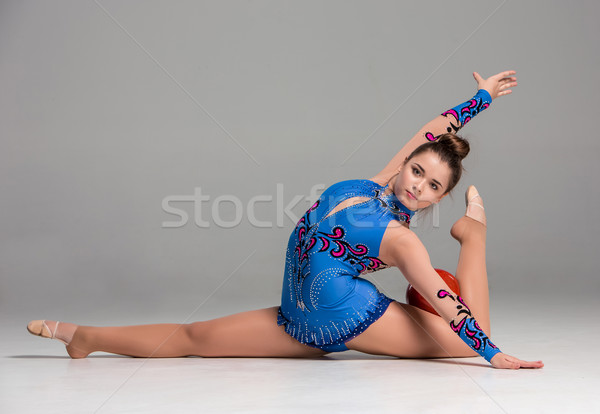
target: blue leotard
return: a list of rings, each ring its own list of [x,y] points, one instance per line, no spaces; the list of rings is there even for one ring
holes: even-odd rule
[[[390,221],[396,220],[409,222],[414,213],[403,205],[393,193],[383,195],[387,188],[369,180],[357,179],[339,182],[329,187],[299,221],[289,239],[286,258],[286,264],[281,303],[278,314],[278,325],[285,325],[286,332],[302,343],[329,351],[341,351],[348,350],[344,343],[362,332],[383,314],[393,300],[377,290],[373,284],[359,275],[389,267],[378,258],[381,240]],[[351,197],[369,197],[369,200],[345,208],[327,216],[339,203]]]
[[[288,241],[281,305],[278,309],[277,325],[283,325],[287,333],[302,343],[331,352],[348,350],[344,343],[363,332],[384,313],[393,300],[382,293],[369,281],[359,276],[390,266],[378,258],[380,246],[384,233],[392,219],[409,223],[414,213],[401,203],[391,190],[365,178],[338,182],[327,188],[320,197],[298,222]],[[468,345],[489,361],[499,350],[479,327],[462,299],[442,289],[437,295],[460,303],[458,315],[467,314],[456,326],[452,320],[450,326]],[[473,98],[443,113],[443,117],[447,118],[446,131],[455,132],[481,111],[489,106],[491,98],[488,92],[481,88]],[[368,197],[368,200],[342,209],[327,217],[338,204],[352,197]],[[423,137],[433,142],[441,136],[426,131]]]

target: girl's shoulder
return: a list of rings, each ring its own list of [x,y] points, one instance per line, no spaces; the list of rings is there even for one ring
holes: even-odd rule
[[[418,236],[403,222],[392,220],[388,225],[381,242],[380,249],[380,255],[385,262],[392,266],[397,266],[397,260],[399,253],[399,251],[404,250],[409,246],[419,244]]]
[[[386,237],[391,241],[398,241],[398,239],[403,239],[408,238],[417,237],[415,233],[410,229],[409,225],[405,222],[400,221],[396,220],[392,220],[388,225],[386,231]]]
[[[389,182],[391,178],[391,177],[396,174],[389,175],[391,174],[385,174],[379,173],[379,174],[369,179],[368,180],[373,182],[383,187],[385,187]]]

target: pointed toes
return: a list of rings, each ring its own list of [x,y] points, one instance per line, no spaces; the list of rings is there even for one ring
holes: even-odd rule
[[[27,330],[32,334],[38,336],[49,338],[51,337],[50,332],[45,332],[45,329],[48,330],[46,325],[45,324],[45,320],[34,320],[29,322],[27,326]]]
[[[32,334],[34,335],[41,336],[41,334],[43,327],[43,321],[41,320],[34,320],[29,322],[27,326],[27,330]]]

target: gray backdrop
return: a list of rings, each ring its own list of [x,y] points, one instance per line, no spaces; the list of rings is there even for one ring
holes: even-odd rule
[[[428,248],[434,266],[454,272],[460,246],[448,235],[451,224],[464,213],[464,189],[475,183],[484,199],[488,216],[488,260],[492,307],[521,306],[527,311],[526,297],[542,304],[550,299],[592,300],[599,291],[596,210],[599,204],[597,127],[599,3],[590,1],[473,2],[313,1],[294,2],[22,1],[0,2],[0,63],[1,186],[0,312],[18,320],[53,318],[83,323],[95,320],[105,323],[197,320],[279,304],[287,240],[295,224],[291,216],[300,217],[323,187],[345,179],[373,177],[422,125],[443,111],[471,97],[477,88],[471,73],[476,70],[486,77],[505,69],[516,69],[519,83],[512,95],[500,98],[461,131],[473,146],[462,182],[441,204],[438,227],[431,219],[418,221],[415,230]],[[403,302],[406,282],[397,269],[388,269],[369,276],[383,292]],[[165,227],[180,218],[164,209],[165,202],[189,215],[186,225]],[[250,222],[249,200],[262,196],[252,215],[271,226],[260,227]],[[189,202],[195,191],[210,198],[205,201]],[[241,222],[229,228],[216,221],[231,222],[241,213]],[[209,222],[209,227],[196,226],[194,217]],[[291,202],[292,216],[280,213]]]

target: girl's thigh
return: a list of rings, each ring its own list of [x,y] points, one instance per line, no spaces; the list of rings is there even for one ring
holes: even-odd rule
[[[319,357],[329,353],[324,351],[301,343],[285,332],[284,326],[277,326],[277,306],[268,308],[243,312],[207,321],[190,324],[190,332],[196,355],[208,357]]]
[[[384,314],[360,335],[345,343],[349,349],[371,354],[394,356],[404,358],[468,357],[479,355],[465,344],[462,340],[441,317],[411,305],[394,301],[389,306]]]

